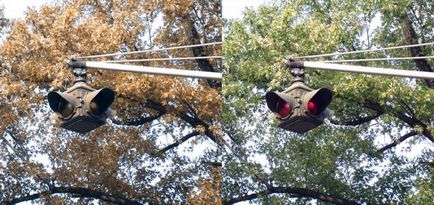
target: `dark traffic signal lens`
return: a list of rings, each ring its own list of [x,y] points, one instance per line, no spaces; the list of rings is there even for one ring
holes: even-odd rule
[[[291,106],[286,102],[284,101],[282,101],[278,103],[278,111],[280,118],[284,119],[288,117],[289,117],[289,116],[291,112]]]
[[[90,102],[90,107],[89,105],[90,110],[93,114],[98,115],[102,114],[102,113],[98,105],[96,105],[98,104],[94,102]]]
[[[71,103],[65,102],[60,102],[59,105],[59,109],[58,109],[61,114],[64,118],[68,117],[73,113],[74,109],[74,108]]]
[[[309,101],[307,105],[308,110],[312,113],[315,114],[319,113],[318,112],[318,107],[314,102],[310,101]]]
[[[47,98],[48,98],[49,105],[52,110],[60,115],[60,117],[67,118],[71,117],[74,113],[75,105],[75,97],[72,95],[67,93],[55,91],[53,91],[48,94]]]
[[[322,113],[332,101],[332,91],[327,88],[319,88],[321,89],[314,90],[306,93],[302,96],[303,106],[304,109],[311,114],[316,115],[318,115]]]

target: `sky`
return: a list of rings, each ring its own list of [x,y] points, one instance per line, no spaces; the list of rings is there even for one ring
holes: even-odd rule
[[[5,11],[4,11],[6,19],[7,18],[21,18],[24,16],[25,12],[28,7],[38,7],[43,4],[50,1],[46,0],[0,0],[0,5],[5,7]]]
[[[269,0],[222,0],[222,14],[224,18],[241,18],[242,16],[242,11],[244,11],[246,7],[253,8],[257,8],[258,6],[267,2],[269,2]]]

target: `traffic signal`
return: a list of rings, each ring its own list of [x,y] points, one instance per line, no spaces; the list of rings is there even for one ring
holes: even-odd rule
[[[303,108],[308,111],[309,114],[314,115],[320,115],[327,107],[331,102],[332,100],[332,91],[327,88],[321,88],[316,90],[305,93],[302,97]]]
[[[56,119],[62,120],[61,126],[63,128],[81,133],[86,133],[104,124],[107,117],[111,116],[114,111],[109,108],[113,102],[115,97],[115,92],[108,88],[97,90],[92,88],[84,82],[76,82],[74,86],[64,92],[53,91],[48,94],[48,99],[50,107],[55,113]]]
[[[266,95],[266,99],[267,105],[272,112],[277,114],[280,119],[286,119],[291,115],[295,105],[295,101],[294,97],[289,94],[287,94],[279,92],[267,92]]]
[[[280,122],[278,126],[284,129],[300,133],[304,133],[322,124],[323,124],[325,118],[330,116],[332,111],[326,107],[332,102],[332,91],[327,88],[322,88],[315,90],[311,89],[301,82],[296,82],[283,92],[277,92],[273,91],[267,92],[265,98],[268,107]]]
[[[85,105],[89,113],[94,116],[99,116],[103,114],[108,110],[110,105],[114,102],[115,94],[111,89],[107,88],[102,88],[104,89],[97,90],[86,94],[84,99]]]
[[[49,105],[52,110],[60,115],[61,118],[66,119],[72,117],[76,104],[75,100],[76,101],[75,97],[67,93],[57,92],[59,91],[49,92],[48,97]]]

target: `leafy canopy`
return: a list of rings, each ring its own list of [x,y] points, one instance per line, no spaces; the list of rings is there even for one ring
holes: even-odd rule
[[[51,113],[46,98],[47,93],[52,90],[65,90],[71,86],[75,78],[65,62],[67,58],[99,54],[133,51],[221,41],[221,6],[219,1],[189,0],[165,1],[141,1],[137,0],[121,1],[60,0],[45,5],[38,9],[28,9],[23,20],[12,20],[6,26],[6,39],[1,43],[0,96],[0,166],[0,202],[6,204],[32,200],[36,204],[87,204],[94,200],[110,203],[126,204],[218,203],[221,199],[218,184],[221,180],[220,167],[212,163],[217,159],[216,149],[221,137],[221,85],[219,81],[158,76],[123,72],[87,70],[88,83],[95,88],[110,87],[116,92],[116,98],[112,108],[118,113],[107,124],[86,135],[81,135],[61,129],[48,118]],[[131,55],[129,59],[204,56],[221,55],[221,45]],[[221,59],[205,59],[193,61],[146,62],[137,65],[221,72]],[[103,58],[91,60],[109,60]]]
[[[313,88],[330,87],[335,94],[331,107],[335,115],[323,125],[305,134],[296,134],[280,129],[266,117],[270,114],[265,105],[265,92],[269,90],[281,91],[288,87],[291,79],[290,71],[284,67],[284,61],[289,57],[338,52],[429,42],[433,42],[432,18],[433,6],[431,2],[414,0],[392,1],[319,1],[289,0],[285,1],[273,1],[254,10],[246,9],[242,19],[227,20],[225,26],[227,31],[223,48],[227,73],[223,87],[224,104],[223,119],[224,129],[228,137],[232,139],[231,148],[225,155],[226,166],[224,170],[223,195],[226,203],[250,200],[262,204],[304,204],[313,200],[342,204],[366,203],[371,204],[424,204],[433,202],[432,192],[434,129],[433,119],[434,107],[431,102],[434,96],[434,90],[430,81],[343,73],[305,69],[306,84]],[[433,55],[433,46],[410,49],[390,50],[382,52],[356,54],[338,57],[338,59],[369,58]],[[358,65],[400,69],[432,71],[432,61],[415,61],[364,62]],[[318,58],[311,61],[326,60],[331,58]]]

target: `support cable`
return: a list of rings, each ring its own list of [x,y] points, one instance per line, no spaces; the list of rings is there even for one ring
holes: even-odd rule
[[[306,59],[311,58],[326,57],[340,55],[352,54],[369,52],[382,51],[396,49],[401,49],[405,48],[416,47],[425,46],[434,45],[434,42],[429,42],[431,43],[426,43],[414,44],[398,46],[382,48],[378,48],[370,49],[355,51],[343,52],[339,52],[323,54],[313,55],[297,57],[291,57],[294,59]]]
[[[400,77],[409,77],[414,78],[429,79],[434,80],[434,72],[419,71],[411,70],[388,69],[384,68],[347,65],[328,63],[320,62],[298,61],[290,60],[286,62],[286,66],[290,68],[312,68],[316,69],[325,70],[345,72],[357,73],[377,75],[391,76]]]
[[[144,66],[131,65],[111,63],[102,62],[84,61],[77,61],[74,59],[67,62],[70,67],[75,68],[89,68],[109,70],[128,72],[134,72],[152,74],[161,75],[176,76],[181,77],[200,78],[222,80],[222,73],[205,71],[189,70],[185,70],[168,68],[164,68]]]
[[[114,53],[106,54],[94,55],[78,57],[75,57],[75,59],[87,59],[94,58],[109,57],[122,55],[126,55],[143,53],[154,52],[170,50],[179,49],[189,48],[196,47],[204,46],[217,45],[222,44],[222,42],[212,42],[214,43],[209,43],[197,44],[181,46],[165,48],[161,48],[144,50],[139,51],[123,52]]]

